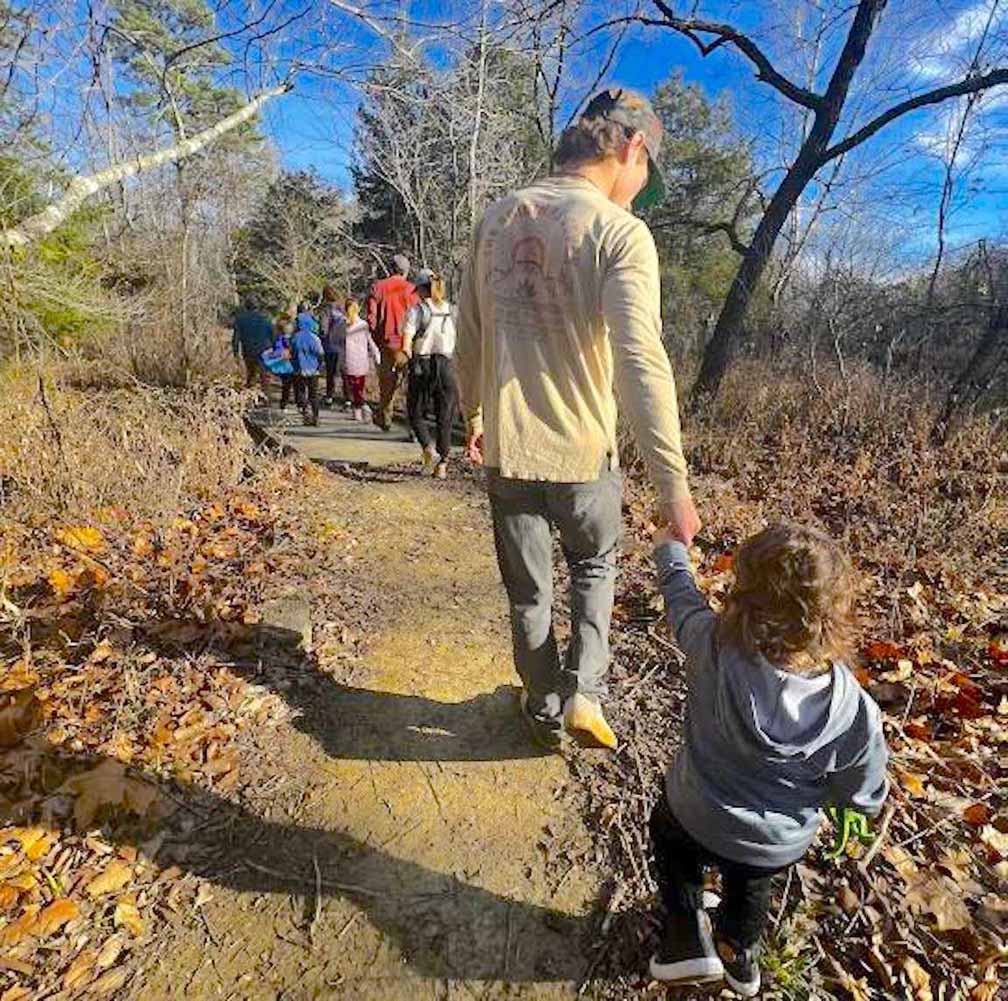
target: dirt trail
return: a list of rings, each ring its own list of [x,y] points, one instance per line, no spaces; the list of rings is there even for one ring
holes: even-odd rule
[[[350,687],[292,660],[273,670],[272,683],[301,714],[258,740],[256,789],[233,815],[210,808],[177,850],[210,879],[200,917],[177,917],[135,981],[135,997],[427,999],[516,996],[547,999],[573,996],[588,964],[579,950],[585,920],[599,889],[580,869],[567,871],[536,845],[546,827],[578,856],[589,838],[580,821],[559,803],[559,789],[571,779],[563,758],[537,755],[517,714],[507,619],[484,502],[474,485],[407,477],[381,484],[325,477],[330,520],[355,536],[346,583],[372,602],[371,633]]]

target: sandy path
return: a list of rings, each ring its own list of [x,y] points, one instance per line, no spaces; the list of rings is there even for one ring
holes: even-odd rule
[[[177,997],[410,999],[517,996],[532,998],[571,997],[587,965],[579,950],[583,922],[598,889],[579,869],[568,872],[537,845],[546,826],[565,843],[583,848],[588,836],[579,819],[558,805],[557,791],[570,779],[563,758],[539,756],[526,737],[517,713],[506,615],[483,498],[472,486],[411,478],[389,483],[361,483],[326,476],[333,522],[359,535],[349,583],[378,602],[356,688],[292,669],[288,701],[302,708],[302,716],[262,736],[256,795],[233,818],[196,827],[186,848],[211,873],[213,898],[203,905],[201,918],[179,917],[153,951],[147,968],[134,984],[137,998]]]

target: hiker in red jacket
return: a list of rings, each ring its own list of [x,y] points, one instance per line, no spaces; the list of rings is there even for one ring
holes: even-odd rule
[[[409,308],[419,301],[415,286],[407,280],[411,262],[401,253],[392,258],[392,274],[387,278],[374,282],[367,299],[366,308],[367,322],[380,353],[378,372],[380,392],[380,406],[374,422],[385,431],[389,430],[392,418],[394,398],[409,360],[403,346],[402,323]]]

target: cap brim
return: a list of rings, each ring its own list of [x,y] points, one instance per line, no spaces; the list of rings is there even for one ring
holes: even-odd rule
[[[649,169],[647,183],[633,201],[633,207],[635,211],[641,211],[659,204],[664,198],[666,191],[663,175],[655,160],[649,154]]]

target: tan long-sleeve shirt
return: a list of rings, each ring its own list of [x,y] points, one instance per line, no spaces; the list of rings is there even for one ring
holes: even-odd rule
[[[587,179],[565,175],[543,179],[492,204],[479,226],[460,294],[456,354],[463,405],[472,430],[483,430],[485,463],[507,477],[558,482],[582,482],[596,479],[602,470],[617,465],[615,384],[660,500],[675,500],[688,494],[674,378],[661,338],[660,285],[657,252],[647,225],[611,202]]]

